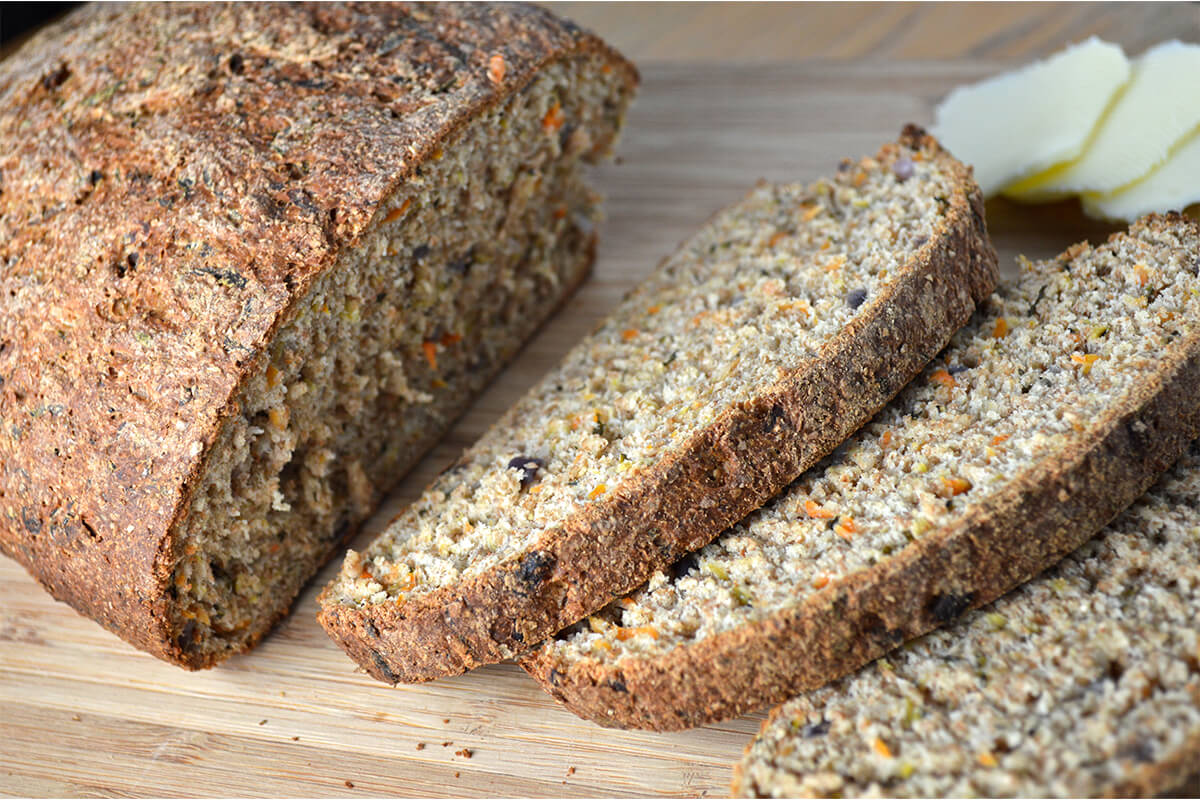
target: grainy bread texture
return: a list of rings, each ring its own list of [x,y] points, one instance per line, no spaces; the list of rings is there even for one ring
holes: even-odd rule
[[[741,796],[810,797],[883,796],[915,797],[1108,796],[1154,795],[1171,789],[1200,767],[1200,495],[1200,443],[1195,443],[1170,473],[1103,532],[1045,574],[949,627],[917,640],[854,675],[793,700],[774,711],[734,774],[734,793]]]
[[[56,596],[154,655],[190,668],[208,666],[254,643],[287,608],[301,586],[579,280],[590,265],[596,199],[582,180],[582,164],[609,152],[637,78],[632,67],[588,33],[535,7],[474,5],[171,5],[83,7],[33,39],[0,66],[0,543]]]
[[[1003,287],[892,405],[780,496],[709,545],[652,577],[647,585],[547,643],[524,662],[525,669],[572,711],[606,725],[674,730],[735,716],[821,685],[1027,580],[1081,544],[1146,489],[1200,431],[1200,235],[1195,224],[1178,217],[1148,219],[1096,249],[1079,244],[1055,260],[1024,266],[1019,281]]]
[[[673,255],[384,532],[364,553],[349,552],[342,573],[322,594],[321,622],[335,639],[375,677],[391,682],[425,680],[516,655],[644,581],[655,569],[706,543],[815,463],[881,407],[938,351],[995,284],[995,253],[987,239],[979,194],[968,171],[919,130],[911,128],[872,158],[842,164],[836,177],[809,185],[761,186],[715,218]]]

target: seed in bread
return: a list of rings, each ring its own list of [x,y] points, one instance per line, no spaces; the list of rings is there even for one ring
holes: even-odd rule
[[[673,730],[716,721],[772,704],[835,679],[901,643],[991,600],[1060,559],[1137,498],[1200,431],[1200,229],[1178,215],[1149,218],[1097,248],[1077,244],[1057,259],[1024,266],[1019,280],[1003,287],[894,403],[780,496],[707,546],[532,654],[522,665],[571,711],[606,725]]]
[[[251,645],[284,613],[303,584],[583,276],[590,265],[596,199],[583,180],[582,165],[609,151],[637,79],[632,67],[592,36],[538,8],[503,5],[99,5],[77,9],[0,63],[0,505],[0,545],[59,597],[158,657],[189,667],[205,667]]]
[[[342,573],[322,594],[321,624],[372,675],[391,682],[425,680],[516,655],[645,580],[654,571],[704,543],[787,484],[869,418],[941,348],[995,283],[995,254],[985,235],[980,196],[966,169],[920,131],[911,128],[872,158],[843,163],[835,178],[804,185],[760,186],[693,236],[388,528],[364,553],[349,552]]]
[[[1195,443],[1177,465],[1148,493],[1097,536],[1046,573],[947,628],[918,639],[850,677],[790,701],[774,712],[734,773],[736,796],[795,797],[889,796],[893,797],[1154,796],[1173,789],[1200,765],[1200,570],[1200,443]]]

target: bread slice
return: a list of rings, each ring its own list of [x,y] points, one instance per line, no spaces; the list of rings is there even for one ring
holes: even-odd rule
[[[514,656],[643,582],[654,570],[699,547],[771,496],[867,420],[937,352],[995,284],[995,254],[986,236],[980,197],[968,170],[915,128],[871,158],[843,163],[835,178],[803,186],[760,186],[693,236],[411,506],[363,553],[350,552],[340,575],[322,594],[320,620],[332,637],[374,676],[386,681],[421,681]]]
[[[576,713],[605,725],[673,730],[728,718],[815,688],[1025,581],[1076,547],[1142,493],[1200,431],[1200,235],[1194,223],[1177,216],[1147,219],[1099,248],[1077,245],[1055,260],[1024,266],[1020,281],[1002,288],[891,406],[778,498],[698,552],[653,576],[646,586],[544,645],[522,664],[549,692]]]
[[[540,9],[510,5],[97,4],[76,10],[0,63],[0,484],[0,546],[60,598],[152,654],[190,668],[211,665],[255,643],[286,610],[303,585],[587,272],[592,258],[597,199],[584,180],[584,164],[608,154],[637,81],[634,69],[598,39]]]
[[[1043,575],[949,627],[917,640],[851,676],[775,709],[735,772],[733,791],[738,796],[810,797],[1151,796],[1171,789],[1200,768],[1200,488],[1200,443],[1195,443],[1169,474],[1099,535]]]

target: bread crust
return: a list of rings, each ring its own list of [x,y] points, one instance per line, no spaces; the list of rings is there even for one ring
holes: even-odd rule
[[[397,604],[346,606],[324,592],[319,620],[333,638],[371,675],[388,683],[426,681],[518,655],[540,641],[638,586],[656,569],[701,546],[761,504],[840,443],[891,399],[944,345],[994,287],[998,277],[996,254],[987,236],[981,196],[967,168],[952,159],[925,131],[909,125],[901,135],[901,145],[926,150],[926,156],[944,159],[958,186],[937,231],[870,312],[860,314],[807,365],[793,370],[749,402],[729,410],[654,467],[541,536],[535,547],[487,572]]]
[[[474,117],[522,89],[548,62],[598,54],[632,90],[638,78],[633,67],[593,35],[536,7],[481,5],[172,5],[83,7],[37,35],[0,65],[0,420],[0,549],[18,561],[55,596],[156,657],[194,669],[210,665],[174,642],[168,615],[177,532],[224,422],[240,412],[236,398],[279,330],[297,313],[313,283],[374,226],[380,208]],[[490,60],[498,54],[506,67],[497,73]]]
[[[1044,570],[1083,543],[1144,492],[1183,454],[1189,442],[1200,434],[1200,331],[1195,331],[1166,354],[1156,380],[1143,385],[1131,400],[1110,410],[1084,448],[1043,463],[952,525],[901,550],[900,555],[831,583],[800,604],[655,658],[626,659],[613,666],[583,661],[560,673],[550,655],[538,650],[521,663],[525,670],[570,711],[608,727],[679,730],[733,717],[816,688],[849,673],[895,647],[992,600]],[[1176,214],[1149,220],[1150,226],[1197,225]]]

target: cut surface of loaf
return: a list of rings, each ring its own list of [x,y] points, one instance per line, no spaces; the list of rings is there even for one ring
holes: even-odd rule
[[[609,153],[637,80],[633,68],[594,37],[535,7],[486,5],[171,5],[85,7],[36,37],[0,65],[0,158],[2,225],[0,253],[0,545],[59,597],[152,654],[190,668],[208,666],[255,643],[286,610],[302,586],[586,273],[592,261],[597,198],[583,181],[583,165]]]
[[[773,712],[735,772],[734,793],[739,796],[811,797],[1152,796],[1172,789],[1200,767],[1200,501],[1200,443],[1195,445],[1157,485],[1101,533],[1043,575],[945,629],[916,640],[852,676],[792,700]]]
[[[363,553],[349,552],[342,573],[323,593],[320,620],[329,632],[370,674],[389,682],[425,680],[514,656],[644,581],[653,571],[701,545],[769,497],[868,419],[941,348],[995,283],[995,254],[986,237],[979,194],[967,171],[921,131],[911,128],[872,158],[844,162],[835,178],[806,185],[760,186],[693,236],[449,469]]]
[[[815,688],[1027,580],[1083,542],[1148,487],[1200,431],[1200,234],[1192,221],[1152,217],[1096,248],[1078,244],[1053,261],[1024,263],[1019,280],[1002,287],[890,406],[782,494],[706,547],[657,573],[640,589],[544,644],[522,664],[551,694],[577,713],[605,725],[675,730],[731,717]]]

